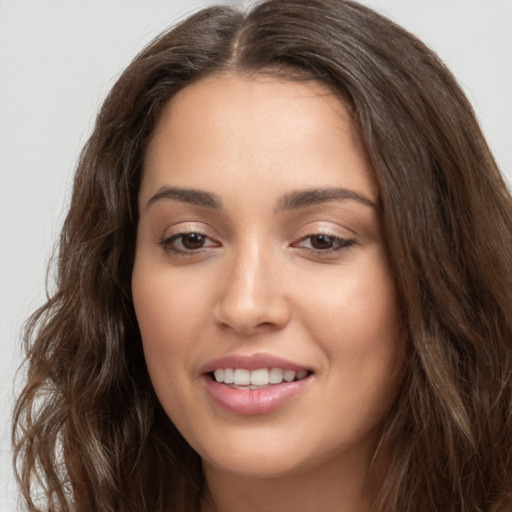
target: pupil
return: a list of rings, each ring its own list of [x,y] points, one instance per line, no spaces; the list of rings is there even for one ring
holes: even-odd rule
[[[200,234],[196,233],[188,233],[183,236],[183,240],[182,241],[185,248],[190,249],[197,249],[202,247],[204,243],[204,236]]]
[[[314,236],[313,236],[311,241],[312,245],[315,249],[328,249],[332,248],[333,244],[333,240],[331,236],[325,235],[316,235]]]

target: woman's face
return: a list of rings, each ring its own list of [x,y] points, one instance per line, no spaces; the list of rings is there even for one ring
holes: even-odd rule
[[[149,373],[159,401],[175,425],[203,460],[205,470],[266,477],[338,466],[356,472],[365,469],[374,447],[378,429],[396,394],[402,363],[402,334],[395,287],[384,244],[377,207],[378,197],[365,156],[346,109],[334,95],[315,82],[291,82],[267,77],[253,78],[225,75],[201,80],[178,93],[167,106],[150,143],[139,198],[140,217],[133,274],[133,297]]]

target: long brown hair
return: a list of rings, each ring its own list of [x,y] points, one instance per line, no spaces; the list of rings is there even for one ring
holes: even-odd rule
[[[179,89],[209,74],[226,71],[246,74],[273,73],[293,79],[315,79],[331,87],[351,110],[379,188],[382,221],[408,332],[407,365],[401,392],[386,421],[375,456],[376,468],[380,453],[391,454],[384,472],[373,482],[375,511],[503,512],[512,508],[512,202],[469,104],[451,74],[431,51],[407,32],[367,8],[347,0],[267,0],[243,14],[227,6],[204,9],[153,41],[126,69],[103,104],[93,134],[83,150],[76,173],[71,205],[60,236],[55,293],[31,318],[26,328],[27,382],[15,408],[13,438],[19,481],[29,511],[197,511],[203,484],[199,459],[160,408],[147,374],[130,289],[137,222],[137,196],[147,145],[163,107]]]

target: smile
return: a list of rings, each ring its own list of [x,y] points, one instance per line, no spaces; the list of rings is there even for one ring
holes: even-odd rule
[[[281,384],[283,382],[291,382],[301,380],[308,376],[309,372],[305,369],[297,372],[289,369],[285,370],[281,368],[264,368],[256,369],[251,371],[243,368],[217,368],[213,373],[213,377],[216,382],[225,384],[238,389],[261,389],[269,386]]]
[[[231,354],[209,361],[199,369],[207,395],[214,405],[229,413],[240,415],[251,415],[266,414],[286,406],[294,401],[313,385],[315,372],[301,363],[282,358],[268,353],[258,353],[256,354]]]

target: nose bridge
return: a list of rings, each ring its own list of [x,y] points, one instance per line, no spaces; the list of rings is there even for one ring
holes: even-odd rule
[[[254,236],[248,241],[233,248],[231,256],[226,263],[227,270],[217,309],[217,321],[241,333],[250,333],[264,326],[281,327],[288,318],[286,301],[278,282],[279,270],[279,262],[268,243],[264,244]]]

